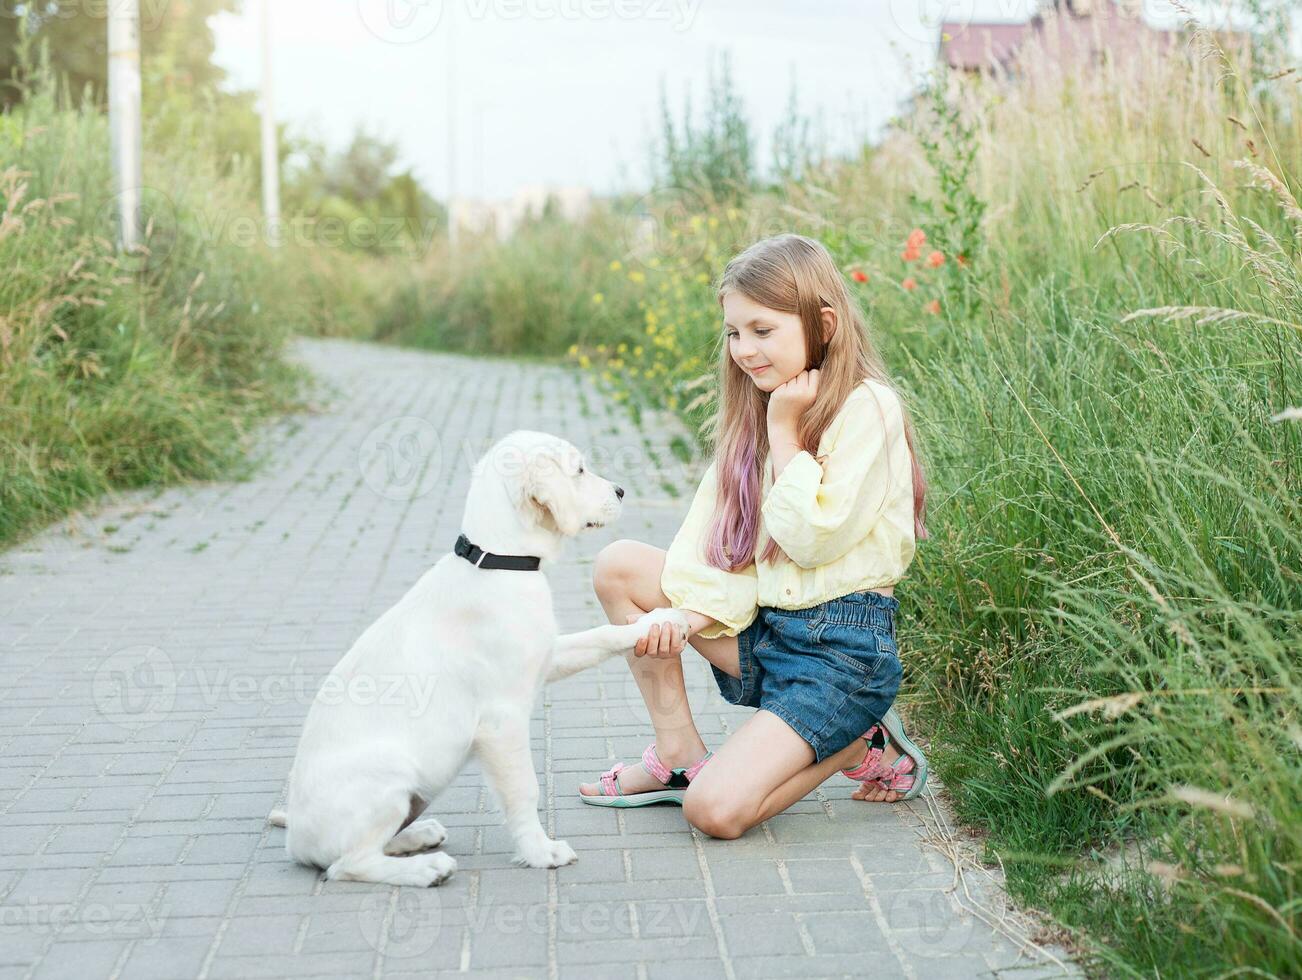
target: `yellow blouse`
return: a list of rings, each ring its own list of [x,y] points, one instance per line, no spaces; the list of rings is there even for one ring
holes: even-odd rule
[[[891,387],[867,378],[854,389],[819,440],[818,459],[803,449],[790,460],[775,483],[771,478],[771,454],[764,459],[757,554],[762,552],[770,534],[792,560],[769,563],[757,560],[733,573],[707,564],[703,550],[717,490],[716,462],[711,462],[702,479],[685,520],[668,549],[660,585],[673,607],[695,610],[719,621],[699,631],[702,637],[734,636],[753,622],[759,606],[798,610],[853,592],[893,585],[902,578],[915,552],[912,472],[900,401]]]

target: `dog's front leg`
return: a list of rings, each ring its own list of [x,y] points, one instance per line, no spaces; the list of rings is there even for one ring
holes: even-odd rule
[[[555,868],[577,860],[577,856],[567,843],[548,838],[538,818],[539,787],[531,756],[527,717],[522,723],[512,720],[504,722],[479,735],[476,740],[477,754],[505,812],[507,829],[516,845],[513,863],[540,868]]]
[[[687,634],[689,626],[684,615],[676,609],[662,608],[647,613],[629,625],[607,625],[557,638],[545,680],[550,683],[599,664],[612,656],[632,651],[639,639],[648,634],[651,625],[658,623],[677,623]]]
[[[559,636],[556,641],[546,677],[546,682],[552,682],[597,665],[615,655],[631,650],[646,631],[635,624],[625,626],[607,625],[576,633]]]

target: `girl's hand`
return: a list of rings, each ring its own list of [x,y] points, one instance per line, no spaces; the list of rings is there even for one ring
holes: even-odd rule
[[[678,629],[666,624],[663,628],[658,624],[650,627],[648,636],[638,640],[634,648],[635,656],[641,657],[647,655],[658,658],[667,659],[680,656],[686,645],[686,637]],[[627,623],[633,623],[643,617],[642,613],[628,614]]]
[[[813,403],[817,393],[819,369],[809,369],[800,373],[771,392],[767,409],[767,423],[771,431],[776,430],[793,434],[797,430],[800,417]]]

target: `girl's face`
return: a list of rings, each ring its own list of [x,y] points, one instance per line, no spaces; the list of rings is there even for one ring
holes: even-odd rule
[[[723,297],[724,318],[730,356],[747,374],[756,386],[769,393],[794,377],[807,368],[807,355],[803,328],[798,314],[776,311],[760,305],[736,290],[729,290]]]

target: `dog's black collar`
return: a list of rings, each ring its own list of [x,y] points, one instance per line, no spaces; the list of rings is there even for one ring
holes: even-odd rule
[[[539,570],[541,559],[534,556],[500,555],[487,552],[470,542],[463,532],[457,539],[454,549],[455,554],[466,559],[478,567],[489,569],[500,569],[530,571]]]

